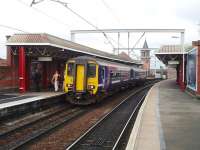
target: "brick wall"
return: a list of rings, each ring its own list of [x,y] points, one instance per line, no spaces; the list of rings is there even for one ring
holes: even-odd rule
[[[10,49],[8,49],[7,52],[7,59],[5,60],[0,60],[5,63],[0,63],[0,91],[7,89],[17,89],[18,85],[18,64],[17,57],[12,56],[11,53]]]
[[[11,89],[16,88],[17,88],[18,82],[18,78],[17,76],[13,76],[13,72],[14,70],[10,67],[1,67],[0,65],[0,90],[8,89],[13,88]],[[16,69],[15,70],[16,72]]]

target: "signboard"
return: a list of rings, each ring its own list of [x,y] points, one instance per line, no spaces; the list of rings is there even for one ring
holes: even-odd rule
[[[179,61],[168,61],[168,65],[175,65],[179,64]]]
[[[196,68],[197,53],[197,49],[193,48],[195,49],[192,49],[192,50],[188,52],[187,59],[187,87],[188,87],[196,91],[197,88],[196,87],[197,83],[196,85],[196,72],[197,66]]]
[[[52,57],[38,57],[38,61],[52,61]]]

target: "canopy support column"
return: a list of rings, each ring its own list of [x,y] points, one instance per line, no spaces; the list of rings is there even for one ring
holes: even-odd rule
[[[25,51],[24,47],[19,47],[19,89],[20,93],[22,93],[26,92],[26,74],[25,76],[26,72],[25,59]]]

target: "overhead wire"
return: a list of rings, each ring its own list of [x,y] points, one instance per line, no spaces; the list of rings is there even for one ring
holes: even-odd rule
[[[83,20],[88,24],[94,28],[98,31],[102,32],[103,35],[111,46],[112,46],[113,50],[115,48],[114,44],[110,41],[113,40],[111,41],[115,42],[115,44],[117,43],[113,38],[109,37],[108,36],[108,35],[96,26],[92,24],[92,23],[76,12],[69,7],[68,6],[67,4],[69,3],[62,2],[58,0],[49,0],[52,1],[57,2],[63,5],[70,11],[77,16]],[[51,16],[43,11],[37,8],[33,7],[32,7],[33,9],[34,10],[48,17],[49,18],[53,19],[53,20],[62,24],[66,26],[71,27],[71,26],[63,22],[57,18],[52,16]],[[23,1],[21,0],[16,0],[19,2],[28,7],[32,6],[35,4],[37,4],[45,0],[40,0],[36,2],[37,1],[33,0],[32,1],[31,5],[29,5]],[[121,47],[125,47],[120,43],[119,44]]]
[[[77,16],[83,20],[88,24],[97,30],[102,32],[103,33],[103,35],[107,40],[110,45],[114,48],[114,46],[111,41],[110,41],[108,37],[105,33],[106,32],[103,32],[96,26],[94,25],[82,16],[73,10],[69,7],[68,7],[67,3],[68,5],[68,3],[57,0],[49,0],[55,2],[56,2],[61,4],[70,11]],[[42,0],[36,2],[35,0],[32,0],[32,1],[30,6],[34,6],[32,5],[37,4],[43,1],[45,0]],[[22,1],[20,0],[19,0],[17,1]]]
[[[145,34],[145,32],[143,32],[143,33],[139,38],[131,49],[131,52],[135,54],[136,57],[139,58],[138,54],[137,57],[135,52],[134,51],[134,50],[138,44]]]
[[[104,0],[101,0],[101,1],[106,8],[111,14],[116,21],[119,22],[120,22],[119,19],[113,11],[109,4]]]
[[[57,0],[49,0],[55,2],[56,2],[61,4],[70,11],[84,21],[91,26],[96,30],[101,32],[105,38],[114,50],[115,47],[113,43],[112,43],[113,41],[116,45],[117,43],[114,39],[110,37],[103,31],[92,23],[78,13],[68,6],[68,3]],[[39,4],[37,3],[41,2],[45,0],[42,0],[35,2],[35,0],[33,0],[31,4],[31,5],[34,4]],[[121,46],[123,47],[121,43],[120,46]]]
[[[103,36],[107,39],[108,43],[112,46],[113,49],[114,47],[114,46],[105,32],[104,32],[92,23],[82,16],[75,11],[69,7],[67,3],[59,1],[60,0],[51,0],[49,1],[53,1],[61,4],[70,11],[84,21],[91,26],[96,30],[102,32]]]
[[[30,33],[21,29],[18,29],[18,28],[6,25],[0,24],[0,28],[1,27],[9,29],[14,30],[25,33]]]
[[[111,14],[115,20],[119,23],[120,23],[119,19],[116,14],[115,14],[110,6],[105,0],[101,0],[101,1],[106,8]],[[111,40],[116,44],[118,44],[118,42],[112,38],[110,37]],[[123,46],[120,42],[119,45],[121,47],[126,47],[124,46]]]
[[[70,25],[65,23],[57,18],[48,14],[41,10],[35,7],[31,7],[33,10],[51,19],[58,23],[59,23],[65,26],[72,27]],[[17,0],[17,1],[26,6],[30,8],[30,5],[21,0]],[[31,2],[31,6],[34,4],[36,4],[45,0],[41,0],[32,4]]]
[[[140,37],[136,42],[131,50],[132,52],[134,49],[140,41],[145,34],[145,32],[143,32],[143,33]]]

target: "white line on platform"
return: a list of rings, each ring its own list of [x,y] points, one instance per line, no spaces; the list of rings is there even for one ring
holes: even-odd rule
[[[37,97],[28,98],[16,101],[6,103],[0,104],[0,109],[2,109],[10,107],[19,105],[32,102],[35,101],[39,101],[40,100],[49,98],[59,96],[57,95],[61,95],[64,93],[59,93],[57,94],[45,96],[35,96]]]

